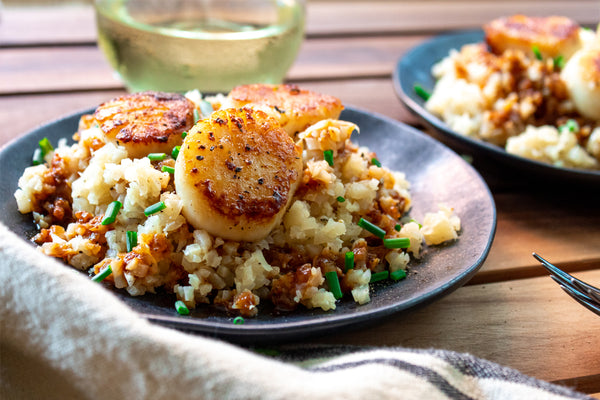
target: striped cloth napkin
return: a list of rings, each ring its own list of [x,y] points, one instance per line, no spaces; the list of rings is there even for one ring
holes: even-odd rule
[[[32,247],[0,225],[0,300],[4,306],[0,310],[0,399],[24,399],[258,399],[505,399],[591,399],[585,395],[523,375],[516,371],[469,355],[439,350],[415,350],[398,348],[282,347],[268,355],[216,340],[173,330],[152,324],[140,317],[108,291],[71,269],[34,251]]]

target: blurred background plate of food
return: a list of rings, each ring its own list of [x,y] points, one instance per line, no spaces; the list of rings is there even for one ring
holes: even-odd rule
[[[156,90],[176,92],[198,89],[204,92],[226,92],[237,85],[249,83],[281,83],[295,59],[303,39],[305,11],[303,0],[176,0],[168,1],[142,0],[95,0],[95,6],[98,30],[98,42],[109,62],[130,91]]]
[[[459,151],[474,155],[476,160],[490,158],[502,165],[525,171],[533,176],[560,180],[564,182],[591,183],[600,181],[600,131],[598,115],[600,108],[598,88],[593,82],[600,81],[600,70],[585,67],[585,60],[600,59],[600,47],[597,33],[563,17],[538,18],[516,15],[491,21],[480,30],[452,32],[438,36],[410,50],[399,60],[394,73],[394,86],[399,97],[406,107],[432,128],[436,136]]]

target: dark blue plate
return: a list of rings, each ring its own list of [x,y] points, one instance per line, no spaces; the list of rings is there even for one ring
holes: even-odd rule
[[[348,107],[342,114],[342,119],[354,122],[360,127],[360,132],[353,140],[372,149],[383,164],[393,169],[405,172],[412,185],[413,207],[410,213],[416,220],[422,219],[425,212],[437,210],[437,204],[443,202],[454,207],[462,222],[462,232],[459,240],[453,243],[427,249],[420,260],[413,262],[407,279],[399,282],[384,282],[373,285],[371,302],[360,307],[348,298],[340,300],[334,312],[300,309],[292,314],[277,314],[262,304],[259,317],[249,319],[242,325],[233,325],[231,316],[211,306],[200,306],[188,316],[180,316],[174,311],[174,295],[161,294],[132,297],[121,291],[105,286],[144,317],[158,324],[247,344],[271,343],[295,340],[373,323],[393,313],[397,313],[432,301],[463,285],[478,269],[488,254],[494,235],[496,223],[495,206],[489,189],[476,171],[460,157],[443,145],[417,130],[385,117]],[[20,215],[13,194],[17,188],[17,182],[24,168],[30,165],[32,154],[41,138],[48,137],[54,145],[60,137],[71,137],[76,128],[81,112],[42,126],[17,139],[0,150],[0,167],[4,175],[0,183],[0,221],[26,240],[34,230],[30,215]]]
[[[465,152],[471,153],[475,156],[488,157],[499,163],[529,175],[533,177],[579,184],[600,184],[600,171],[593,171],[558,167],[508,153],[502,148],[486,142],[464,136],[452,130],[441,120],[425,109],[423,99],[416,94],[414,90],[415,85],[420,85],[430,93],[434,90],[435,80],[430,71],[433,65],[448,55],[451,49],[458,49],[464,45],[483,41],[484,37],[482,30],[463,31],[441,35],[423,43],[408,51],[398,62],[393,74],[394,87],[398,96],[407,108],[427,125],[441,135],[445,142],[453,148]]]

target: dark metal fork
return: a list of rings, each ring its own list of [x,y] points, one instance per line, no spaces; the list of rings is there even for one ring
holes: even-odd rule
[[[549,271],[553,280],[557,282],[564,291],[581,304],[598,315],[600,315],[600,290],[574,277],[555,266],[534,252],[533,257],[540,261],[545,268]]]

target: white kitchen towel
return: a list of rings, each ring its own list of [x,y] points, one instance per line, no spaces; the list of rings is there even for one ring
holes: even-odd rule
[[[585,395],[523,375],[516,371],[469,355],[440,350],[416,350],[396,348],[303,348],[286,346],[279,354],[269,356],[223,342],[154,325],[139,316],[104,288],[64,265],[39,253],[30,245],[0,225],[0,387],[0,399],[92,399],[96,400],[137,399],[479,399],[591,399]]]

